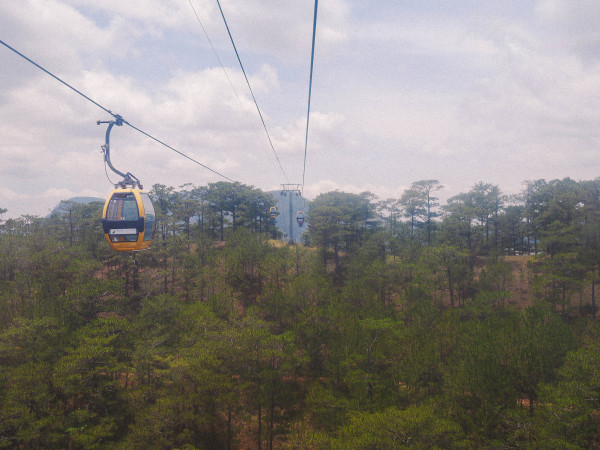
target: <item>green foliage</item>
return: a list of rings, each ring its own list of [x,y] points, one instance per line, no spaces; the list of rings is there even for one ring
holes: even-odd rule
[[[100,230],[98,206],[66,203],[49,219],[25,216],[0,222],[0,435],[0,447],[15,448],[431,448],[501,448],[520,447],[593,448],[600,445],[598,415],[598,328],[593,322],[595,286],[600,278],[600,205],[598,180],[583,183],[567,179],[529,182],[519,198],[506,199],[498,187],[481,182],[448,202],[440,219],[436,193],[442,187],[436,179],[414,182],[401,198],[378,203],[372,194],[326,193],[316,198],[309,214],[309,238],[315,247],[273,245],[266,237],[276,234],[267,212],[274,199],[257,189],[237,183],[215,183],[200,187],[154,185],[152,194],[160,222],[155,244],[147,251],[133,255],[112,254]],[[534,292],[525,305],[513,306],[518,282]],[[513,268],[528,251],[539,254],[517,279]]]
[[[461,318],[456,331],[459,340],[450,357],[444,375],[447,402],[456,413],[456,420],[470,433],[490,439],[495,437],[502,413],[516,403],[517,393],[511,381],[510,367],[504,355],[506,348],[502,338],[504,322],[501,318],[493,315],[489,317]]]
[[[430,404],[411,406],[404,410],[395,407],[391,407],[380,412],[358,412],[351,414],[347,425],[343,427],[333,436],[322,435],[314,441],[317,446],[335,449],[377,449],[400,448],[468,448],[468,442],[461,434],[460,427],[450,420],[444,419],[436,409]]]
[[[65,331],[58,326],[57,321],[49,318],[37,318],[35,319],[17,319],[14,324],[0,333],[0,364],[2,368],[0,378],[0,447],[13,447],[20,444],[31,447],[53,447],[63,445],[61,438],[62,417],[56,407],[61,398],[52,386],[52,367],[61,356],[65,343]]]
[[[455,306],[455,301],[462,302],[468,297],[472,297],[473,293],[472,286],[472,279],[473,275],[468,253],[458,247],[442,244],[438,246],[427,248],[423,255],[424,263],[429,265],[430,271],[434,274],[439,285],[436,287],[447,290],[451,305]]]
[[[554,382],[543,385],[540,396],[540,406],[536,418],[534,430],[537,442],[557,448],[597,448],[600,444],[600,347],[598,326],[594,325],[588,332],[585,346],[569,352]]]
[[[72,347],[66,353],[54,366],[53,384],[69,406],[65,407],[66,425],[72,444],[87,448],[103,448],[107,441],[112,441],[123,427],[127,412],[122,409],[119,397],[119,386],[121,378],[128,373],[130,356],[127,347],[129,325],[127,320],[110,317],[105,319],[98,319],[81,328],[74,334]]]
[[[357,195],[335,191],[320,195],[315,198],[308,213],[309,231],[309,238],[311,242],[326,249],[330,247],[334,250],[335,272],[340,272],[339,252],[343,250],[350,251],[361,245],[364,236],[369,226],[369,220],[373,217],[374,207],[369,200],[368,193]]]
[[[531,263],[535,276],[533,283],[534,292],[541,298],[552,304],[554,308],[560,306],[563,315],[568,312],[570,305],[570,299],[572,294],[581,290],[583,286],[585,271],[584,267],[578,259],[576,254],[572,253],[560,253],[549,259],[544,254]]]

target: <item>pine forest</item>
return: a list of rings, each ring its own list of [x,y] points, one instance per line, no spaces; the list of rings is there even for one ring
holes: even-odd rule
[[[600,344],[596,292],[600,279],[600,180],[580,181],[569,179],[525,181],[520,195],[504,195],[500,187],[482,182],[442,203],[439,199],[443,186],[438,180],[416,180],[399,198],[379,199],[369,192],[354,194],[337,191],[320,194],[310,203],[304,227],[294,226],[303,243],[289,246],[269,212],[277,199],[253,186],[226,182],[172,187],[156,184],[149,192],[157,214],[157,232],[150,249],[134,253],[116,253],[108,245],[101,226],[102,202],[83,204],[65,200],[49,217],[8,218],[4,208],[0,213],[0,315],[0,448],[114,449],[197,449],[600,448]]]

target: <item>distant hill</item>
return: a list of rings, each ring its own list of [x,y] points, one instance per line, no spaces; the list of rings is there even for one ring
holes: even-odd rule
[[[69,199],[60,201],[45,218],[47,218],[55,214],[60,214],[64,210],[67,203],[70,202],[81,204],[87,204],[95,202],[99,202],[104,203],[106,199],[102,198],[92,197],[74,197]]]
[[[274,197],[279,214],[276,220],[276,224],[283,234],[283,240],[288,241],[293,233],[293,242],[302,242],[301,234],[308,229],[307,212],[310,208],[310,201],[300,196],[292,195],[291,215],[292,227],[290,232],[290,200],[289,193],[283,196],[281,190],[277,190],[268,192]],[[301,209],[305,214],[305,219],[304,224],[301,228],[296,221],[296,215]]]

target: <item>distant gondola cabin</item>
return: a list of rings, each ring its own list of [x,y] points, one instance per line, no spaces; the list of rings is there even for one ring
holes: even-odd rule
[[[305,216],[303,211],[301,210],[299,211],[298,212],[296,218],[297,222],[300,227],[303,227],[305,220]]]
[[[103,231],[111,247],[117,251],[138,251],[148,248],[152,241],[156,227],[155,212],[148,194],[136,188],[117,188],[111,193],[104,206],[102,219]]]

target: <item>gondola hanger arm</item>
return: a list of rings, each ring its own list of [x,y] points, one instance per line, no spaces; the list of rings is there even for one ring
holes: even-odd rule
[[[104,159],[109,168],[124,179],[118,184],[124,186],[130,186],[134,187],[137,185],[141,190],[143,188],[138,178],[131,173],[130,172],[124,173],[115,168],[112,164],[110,158],[110,135],[113,125],[122,126],[125,120],[119,115],[114,115],[115,120],[107,121],[97,121],[97,125],[104,124],[108,124],[105,137],[105,144],[101,147],[104,154]]]

